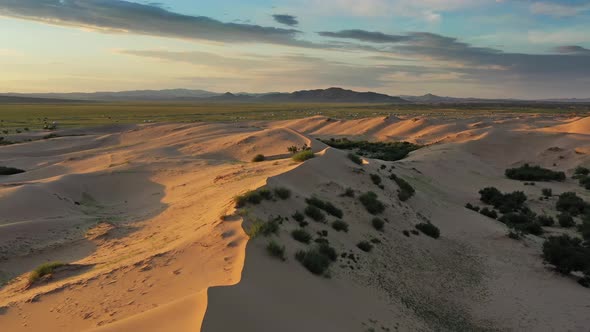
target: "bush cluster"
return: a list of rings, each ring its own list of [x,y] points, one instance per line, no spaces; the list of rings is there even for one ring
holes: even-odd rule
[[[538,221],[537,217],[532,211],[528,210],[525,212],[510,212],[505,214],[499,218],[499,221],[505,224],[509,227],[521,233],[526,234],[541,235],[543,232],[541,225]]]
[[[382,181],[381,177],[379,175],[375,174],[370,174],[371,182],[372,180],[373,184],[377,185],[377,186],[381,185]]]
[[[397,185],[399,186],[398,197],[401,201],[406,201],[412,197],[415,193],[415,189],[406,181],[400,177],[392,173],[390,176],[390,179],[396,182]]]
[[[374,215],[382,213],[385,209],[385,205],[380,201],[378,199],[378,195],[373,192],[368,192],[359,196],[359,199],[362,204],[369,213]]]
[[[39,266],[34,270],[33,270],[29,276],[29,283],[33,283],[43,277],[52,274],[55,270],[56,269],[64,266],[67,264],[60,262],[49,262],[51,263],[46,263]]]
[[[242,208],[248,204],[252,204],[256,205],[261,203],[263,199],[264,200],[271,200],[273,197],[271,191],[265,188],[261,188],[261,189],[249,191],[241,195],[234,197],[234,201],[236,205],[236,208]]]
[[[349,225],[345,222],[341,220],[337,220],[332,223],[332,228],[337,231],[339,231],[348,232],[349,228]]]
[[[567,212],[573,216],[577,216],[581,214],[585,214],[590,213],[590,205],[581,198],[574,192],[565,192],[559,196],[556,206],[557,210],[563,212]]]
[[[526,195],[521,191],[515,191],[511,193],[504,193],[500,192],[497,188],[493,187],[488,187],[479,191],[481,201],[486,204],[492,205],[502,213],[516,212],[517,211],[522,210],[527,199]]]
[[[434,225],[429,222],[427,223],[420,223],[415,226],[417,230],[421,231],[422,233],[435,239],[439,238],[440,234],[440,230]]]
[[[358,243],[357,246],[359,249],[365,252],[369,252],[373,249],[373,245],[370,242],[366,241],[362,241]]]
[[[582,241],[578,238],[571,237],[567,235],[563,235],[559,236],[551,236],[543,243],[543,258],[549,263],[555,266],[557,271],[564,274],[568,274],[573,271],[579,271],[584,273],[586,277],[590,277],[590,247],[582,245]]]
[[[406,142],[379,142],[357,141],[352,141],[346,138],[338,139],[333,138],[329,140],[323,140],[324,143],[335,148],[346,150],[354,150],[361,154],[369,156],[371,158],[379,159],[389,161],[396,161],[405,158],[409,153],[422,147],[422,146]]]
[[[274,195],[283,200],[289,199],[291,195],[291,191],[289,189],[282,187],[277,187],[275,188],[274,189]]]
[[[324,201],[314,196],[310,198],[306,199],[306,203],[312,206],[314,206],[322,210],[323,210],[329,214],[338,218],[342,218],[343,214],[342,210],[333,205],[331,202]]]
[[[309,244],[311,240],[312,237],[311,236],[308,232],[303,229],[296,229],[291,232],[292,238],[297,241],[302,243]]]
[[[493,219],[497,219],[498,218],[498,214],[497,213],[494,209],[490,209],[486,207],[484,207],[479,211],[480,213],[481,214],[485,216]]]
[[[258,220],[254,221],[246,232],[252,239],[260,235],[267,237],[273,234],[278,234],[280,226],[280,222],[283,218],[278,217],[265,222]]]
[[[320,209],[315,206],[311,205],[308,205],[305,209],[304,211],[305,215],[309,217],[313,220],[317,222],[325,222],[326,217]]]
[[[531,166],[528,164],[524,164],[523,166],[516,168],[511,168],[506,170],[505,173],[506,176],[511,179],[525,181],[564,181],[566,177],[564,172],[554,171],[537,166]]]
[[[267,252],[273,257],[275,257],[284,261],[286,260],[285,253],[285,247],[280,245],[276,242],[272,240],[267,244],[266,248]]]
[[[337,257],[336,251],[326,243],[320,243],[314,248],[310,249],[306,251],[302,250],[297,252],[295,256],[298,261],[309,271],[314,274],[318,275],[322,275],[327,271],[330,266],[332,262],[336,261]]]
[[[304,150],[293,155],[292,158],[294,161],[299,162],[303,162],[307,160],[311,159],[315,157],[315,154],[310,150]]]
[[[379,231],[383,231],[385,223],[381,218],[374,217],[371,222],[373,227],[377,230]]]

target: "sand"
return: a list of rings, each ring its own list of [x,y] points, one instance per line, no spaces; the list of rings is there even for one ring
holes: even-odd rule
[[[550,187],[554,192],[575,191],[590,201],[590,194],[572,180],[528,186],[503,178],[504,168],[528,162],[571,173],[579,165],[590,165],[590,119],[549,116],[491,116],[450,119],[386,117],[354,120],[338,120],[321,117],[276,122],[159,124],[82,129],[59,132],[63,137],[0,147],[0,164],[24,169],[28,172],[0,178],[0,277],[10,281],[0,289],[0,326],[9,331],[131,331],[347,331],[472,330],[589,331],[590,293],[573,279],[559,276],[543,264],[539,249],[543,240],[532,235],[521,241],[508,239],[504,225],[462,207],[468,202],[477,203],[479,189],[492,185],[502,190],[523,190],[531,197],[539,197],[541,188]],[[339,252],[354,253],[358,262],[341,259],[332,266],[329,279],[312,275],[293,258],[294,253],[305,246],[291,239],[289,232],[297,227],[292,219],[285,221],[275,239],[287,247],[286,263],[269,257],[264,248],[268,240],[263,237],[249,240],[243,229],[257,219],[289,216],[305,207],[304,199],[314,194],[342,208],[350,232],[339,234],[326,225],[311,222],[309,231],[328,230],[330,242]],[[398,163],[367,159],[362,171],[346,157],[346,152],[331,148],[315,139],[334,137],[377,140],[405,140],[428,145]],[[355,199],[339,196],[349,186],[359,193],[374,190],[387,205],[385,232],[377,232],[370,226],[371,217]],[[293,194],[289,200],[268,201],[235,213],[233,196],[264,186],[289,188]],[[53,274],[51,279],[28,286],[28,273],[41,263],[60,260],[72,265]],[[441,229],[441,238],[436,241],[423,235],[406,237],[402,233],[427,218]],[[387,178],[392,165],[395,173],[409,181],[418,193],[407,202],[399,202],[396,184]],[[302,164],[291,161],[287,146],[310,145],[318,156]],[[373,238],[381,240],[372,253],[363,253],[355,247],[357,241]],[[529,204],[536,211],[551,211],[555,201],[534,201]],[[379,189],[369,180],[369,173],[381,174],[386,189]],[[257,154],[264,154],[268,160],[256,164],[250,161]]]

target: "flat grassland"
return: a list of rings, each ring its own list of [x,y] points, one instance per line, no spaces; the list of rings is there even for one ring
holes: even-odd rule
[[[0,129],[12,131],[25,128],[36,129],[42,128],[45,122],[57,122],[60,127],[83,127],[116,124],[133,124],[145,122],[175,122],[269,120],[286,120],[320,115],[342,119],[350,119],[391,115],[398,116],[461,117],[497,114],[513,115],[518,114],[565,114],[582,115],[590,113],[590,104],[569,104],[533,103],[497,104],[492,103],[478,104],[353,104],[311,103],[209,103],[187,102],[83,102],[79,103],[35,104],[0,104]]]

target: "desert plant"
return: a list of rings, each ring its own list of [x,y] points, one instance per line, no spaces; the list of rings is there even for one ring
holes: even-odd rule
[[[587,167],[578,166],[574,171],[574,175],[578,176],[582,175],[583,176],[590,175],[590,169],[586,168]]]
[[[324,143],[335,148],[347,150],[352,150],[357,151],[358,154],[366,155],[372,158],[390,161],[396,161],[405,158],[409,153],[422,147],[422,146],[406,142],[379,142],[357,141],[352,141],[346,138],[337,139],[323,140]]]
[[[260,154],[256,155],[252,160],[252,162],[261,162],[265,160],[266,159],[264,155]]]
[[[279,198],[283,200],[289,199],[291,195],[291,191],[289,189],[282,187],[278,187],[274,188],[274,194]]]
[[[385,223],[382,219],[376,217],[372,219],[372,225],[375,229],[379,231],[383,231]]]
[[[566,177],[564,172],[554,171],[537,166],[531,166],[528,164],[524,164],[523,166],[516,168],[511,168],[506,170],[505,173],[506,176],[511,179],[525,181],[564,181]]]
[[[292,216],[295,221],[300,222],[304,221],[304,216],[301,212],[297,211],[292,215],[294,216]]]
[[[497,219],[498,217],[498,215],[496,211],[492,209],[490,209],[486,207],[484,207],[479,211],[480,213],[481,214],[485,216],[493,219]]]
[[[356,164],[361,165],[363,164],[363,162],[361,158],[357,155],[352,153],[350,153],[347,155],[348,159],[349,159]]]
[[[260,196],[262,199],[267,200],[271,200],[273,199],[273,195],[271,191],[269,189],[263,188],[261,190],[260,188],[257,192]]]
[[[399,199],[404,202],[411,198],[415,194],[415,190],[408,182],[394,174],[391,174],[390,177],[399,187],[398,196]]]
[[[408,230],[404,230],[403,232],[402,230],[403,235],[407,236],[405,237],[410,237],[410,232]]]
[[[355,193],[353,189],[351,188],[347,188],[343,194],[340,195],[343,197],[349,197],[353,198],[355,197]]]
[[[515,191],[511,193],[502,193],[497,189],[493,187],[488,187],[479,191],[480,195],[480,199],[483,203],[492,205],[503,213],[514,212],[519,210],[523,208],[525,203],[527,199],[526,195],[521,191]]]
[[[373,245],[370,242],[366,241],[362,241],[358,243],[357,242],[357,247],[361,250],[365,252],[369,252],[373,249]]]
[[[552,189],[548,188],[544,188],[543,190],[542,188],[542,195],[545,197],[551,197],[553,194]]]
[[[345,222],[341,220],[337,220],[332,223],[332,228],[337,231],[339,231],[348,232],[349,228],[349,225]]]
[[[296,154],[299,150],[299,148],[298,147],[293,145],[294,146],[290,146],[287,148],[288,152],[293,153],[291,154]]]
[[[10,167],[0,166],[0,175],[11,175],[18,174],[26,172],[25,171],[21,169]]]
[[[470,204],[472,203],[468,203],[465,205],[465,209],[466,208],[473,211],[478,212],[480,211],[480,208],[477,206]]]
[[[380,201],[378,199],[378,195],[373,192],[368,192],[363,194],[358,198],[368,212],[373,215],[382,213],[385,209],[385,205]]]
[[[370,174],[371,181],[376,185],[380,185],[382,181],[381,177],[379,175],[375,174]]]
[[[312,273],[317,275],[321,275],[325,273],[331,265],[332,259],[327,255],[318,247],[305,251],[302,250],[297,252],[295,256],[297,261],[299,261],[306,269]],[[322,244],[318,245],[321,246]]]
[[[317,248],[319,253],[327,257],[332,261],[336,261],[338,256],[338,255],[335,249],[331,247],[328,243],[319,243]]]
[[[437,227],[430,223],[420,223],[415,226],[417,230],[421,231],[422,233],[435,239],[439,238],[440,236],[440,231]]]
[[[39,266],[33,270],[29,276],[29,283],[33,283],[40,279],[41,278],[47,275],[52,275],[55,270],[56,269],[64,266],[67,264],[60,262],[49,262],[51,263],[46,263]]]
[[[240,208],[245,206],[245,205],[249,203],[252,204],[259,204],[262,200],[262,196],[256,191],[249,191],[244,194],[235,197],[234,199],[235,205],[236,203],[236,208]]]
[[[317,222],[324,222],[326,218],[325,216],[320,209],[315,206],[311,205],[308,205],[305,210],[305,215],[309,217],[313,220]]]
[[[567,228],[575,226],[575,222],[572,216],[566,212],[562,213],[557,217],[559,225],[562,227]]]
[[[292,159],[297,162],[303,162],[307,160],[311,159],[315,157],[315,154],[310,150],[306,150],[299,152],[294,155],[293,155]]]
[[[308,203],[308,204],[316,207],[323,210],[329,214],[338,218],[342,218],[343,216],[343,211],[336,207],[330,202],[321,200],[317,197],[313,196],[310,198],[306,199],[306,203]]]
[[[558,200],[556,204],[557,211],[567,212],[573,216],[577,216],[586,212],[590,210],[589,204],[587,203],[574,192],[565,192],[559,196]]]
[[[291,232],[292,238],[299,242],[307,244],[311,243],[310,242],[312,237],[311,236],[308,232],[303,229],[296,229]]]
[[[538,223],[542,225],[543,226],[553,226],[555,223],[555,221],[553,217],[545,215],[539,215],[537,218]]]
[[[555,266],[557,271],[564,274],[568,274],[573,271],[586,271],[590,265],[590,248],[582,246],[581,240],[567,235],[562,235],[560,236],[551,236],[543,243],[543,256],[545,261]]]
[[[280,245],[276,242],[272,240],[267,244],[266,248],[267,252],[273,257],[275,257],[283,261],[285,261],[286,260],[285,255],[285,247]]]

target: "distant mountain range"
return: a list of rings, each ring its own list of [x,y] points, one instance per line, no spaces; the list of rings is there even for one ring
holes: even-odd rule
[[[280,93],[276,92],[263,94],[257,94],[241,93],[235,94],[228,92],[223,94],[201,90],[178,89],[156,90],[143,90],[111,92],[77,93],[33,93],[29,94],[13,93],[0,94],[0,103],[39,103],[88,101],[103,102],[146,101],[196,101],[200,102],[271,103],[349,103],[424,104],[496,104],[545,103],[590,103],[590,98],[584,99],[556,99],[534,100],[464,98],[444,97],[431,94],[420,96],[393,96],[372,92],[360,92],[333,87],[327,89],[305,90],[288,93]]]

